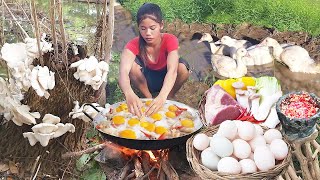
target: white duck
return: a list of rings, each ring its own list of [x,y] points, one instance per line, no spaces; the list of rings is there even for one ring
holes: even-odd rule
[[[242,48],[247,48],[253,45],[248,41],[246,40],[239,40],[232,38],[228,36],[224,36],[218,41],[214,43],[217,44],[223,44],[228,46],[231,47],[230,54],[231,57],[235,58],[234,56],[237,50],[237,49]]]
[[[262,41],[261,44],[273,47],[273,55],[277,60],[286,64],[292,72],[316,73],[320,73],[320,65],[316,65],[314,60],[310,58],[308,51],[300,46],[296,45],[289,46],[284,48],[274,39],[269,37],[268,37]]]
[[[213,40],[212,36],[208,33],[203,33],[202,37],[201,38],[198,42],[198,43],[203,42],[208,42],[210,46],[211,53],[213,54],[228,55],[228,56],[230,55],[230,51],[234,51],[236,50],[231,50],[227,45],[223,45],[217,46],[213,41]]]
[[[274,58],[273,58],[272,54],[271,54],[268,46],[263,46],[265,45],[257,44],[259,45],[252,46],[247,49],[248,53],[251,56],[247,57],[243,57],[245,58],[243,59],[247,66],[257,65],[261,65],[266,64],[273,62]]]
[[[238,78],[244,76],[247,72],[247,68],[242,59],[244,56],[248,55],[246,49],[244,48],[239,48],[236,52],[236,60],[231,58],[231,57],[220,55],[213,55],[211,62],[214,68],[217,72],[219,74],[222,76],[230,78]]]

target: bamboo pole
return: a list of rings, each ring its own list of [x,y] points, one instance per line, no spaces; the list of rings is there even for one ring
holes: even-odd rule
[[[67,70],[68,65],[67,52],[67,48],[65,32],[64,27],[63,17],[62,6],[62,0],[58,0],[57,6],[58,4],[59,19],[59,23],[60,29],[62,40],[62,57],[64,64]]]
[[[109,3],[109,8],[108,25],[107,37],[106,46],[107,44],[105,51],[105,56],[104,60],[108,63],[110,62],[111,58],[111,50],[113,42],[114,26],[114,4],[115,4],[114,0],[110,0]]]
[[[55,0],[50,0],[50,13],[51,27],[51,31],[52,39],[54,47],[54,53],[55,61],[59,60],[58,59],[58,47],[56,33],[56,28],[55,15],[55,11],[56,5]]]
[[[36,37],[37,43],[39,54],[39,58],[41,66],[44,66],[43,58],[42,57],[42,52],[40,46],[40,32],[39,28],[37,15],[36,11],[35,0],[31,0],[31,7],[33,20],[35,27],[35,29],[34,29]]]

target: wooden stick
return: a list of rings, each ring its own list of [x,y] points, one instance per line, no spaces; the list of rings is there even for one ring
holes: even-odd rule
[[[106,43],[107,43],[105,51],[105,58],[104,60],[108,63],[110,62],[111,56],[111,50],[113,42],[114,26],[114,6],[115,0],[109,0],[109,11],[108,24],[107,39]]]
[[[289,165],[288,168],[287,172],[290,176],[292,180],[299,180],[300,179],[297,175],[295,171],[291,165]]]
[[[68,152],[64,154],[62,154],[62,159],[72,158],[74,157],[78,157],[84,154],[86,154],[94,152],[98,150],[100,150],[104,148],[106,148],[104,147],[108,145],[105,143],[102,144],[100,144],[95,146],[81,151],[75,152]]]
[[[168,179],[173,180],[179,180],[178,174],[176,172],[168,161],[164,161],[162,164],[161,168],[162,168],[168,178]]]
[[[124,180],[126,177],[130,169],[130,163],[132,160],[132,159],[129,161],[128,162],[123,168],[121,173],[119,177],[119,180]]]
[[[62,0],[58,0],[57,6],[58,4],[58,8],[59,16],[58,14],[59,19],[60,33],[61,33],[62,41],[62,59],[64,63],[66,69],[68,69],[68,65],[67,52],[67,48],[65,32],[63,19],[62,4]]]
[[[29,38],[29,36],[26,32],[22,27],[16,18],[13,14],[10,9],[7,5],[5,1],[2,1],[2,2],[6,8],[13,19],[18,27],[19,27],[22,32],[25,36],[27,38]]]
[[[135,177],[138,178],[143,176],[144,174],[143,170],[142,169],[141,164],[138,157],[135,157],[134,159],[134,163],[135,171],[134,169],[135,175]]]
[[[55,5],[55,0],[50,0],[50,13],[51,25],[51,29],[52,39],[54,47],[54,53],[55,61],[59,60],[58,59],[58,47],[56,33],[56,28],[55,13],[56,3]]]
[[[37,15],[36,11],[35,0],[31,0],[31,7],[33,20],[35,27],[35,29],[34,29],[36,37],[37,43],[39,54],[39,58],[41,66],[44,66],[43,58],[42,57],[42,53],[40,45],[40,33],[39,28]]]
[[[315,147],[315,150],[312,156],[313,160],[314,159],[319,156],[316,154],[318,154],[320,150],[320,145],[316,142],[318,141],[314,140],[310,142],[312,143],[311,144]]]

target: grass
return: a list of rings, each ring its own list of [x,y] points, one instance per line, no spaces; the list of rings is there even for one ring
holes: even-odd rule
[[[148,2],[152,2],[158,4],[162,9],[166,20],[171,21],[177,18],[182,20],[185,22],[199,22],[217,24],[240,24],[244,22],[256,25],[275,28],[280,31],[304,31],[314,36],[320,36],[320,0],[276,0],[272,1],[264,0],[209,0],[179,0],[175,1],[167,0],[152,0]],[[143,0],[121,0],[120,2],[135,15],[138,9],[145,1]]]

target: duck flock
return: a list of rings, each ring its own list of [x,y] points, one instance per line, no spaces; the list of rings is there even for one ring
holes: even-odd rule
[[[320,64],[316,64],[314,60],[310,56],[307,50],[300,46],[292,44],[281,44],[274,39],[269,37],[266,38],[256,45],[252,45],[249,41],[245,40],[234,39],[228,36],[223,36],[219,41],[213,42],[212,36],[208,33],[204,33],[198,43],[203,42],[208,42],[210,45],[210,49],[212,54],[211,59],[211,63],[215,71],[220,75],[229,78],[237,78],[245,76],[247,73],[247,66],[260,65],[272,63],[276,60],[277,61],[288,66],[289,69],[293,72],[297,72],[308,73],[313,74],[320,73]]]

